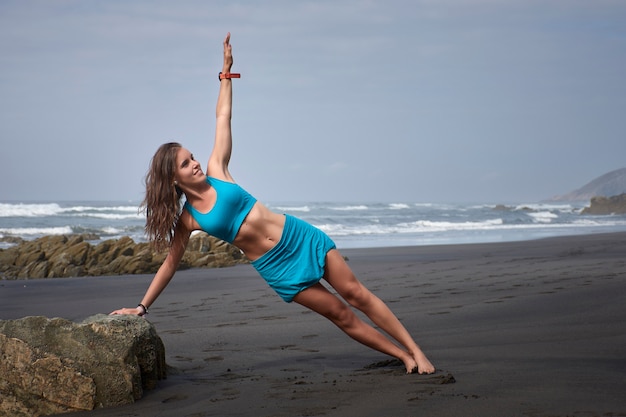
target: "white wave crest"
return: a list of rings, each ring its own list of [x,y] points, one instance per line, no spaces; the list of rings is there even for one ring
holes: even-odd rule
[[[350,205],[348,206],[330,207],[331,210],[340,211],[351,211],[364,210],[368,210],[368,207],[365,205]]]
[[[105,211],[122,212],[139,212],[139,208],[135,206],[106,206],[102,207],[86,206],[76,206],[72,207],[68,207],[61,210],[66,213],[71,212],[88,212],[92,211],[99,212]]]
[[[35,217],[52,216],[57,215],[63,212],[63,210],[57,203],[39,204],[26,204],[20,203],[16,204],[4,203],[0,203],[0,217]]]
[[[569,213],[577,211],[578,209],[570,204],[557,204],[535,203],[530,203],[528,204],[522,204],[515,206],[514,210],[526,210],[530,209],[534,211],[558,211],[560,212]]]
[[[405,223],[398,225],[404,228],[406,232],[422,232],[426,231],[430,232],[443,231],[450,231],[457,230],[455,231],[474,230],[486,230],[503,225],[503,220],[498,218],[499,219],[493,219],[476,222],[452,222],[432,221],[422,220],[409,223]]]
[[[146,217],[141,213],[126,214],[104,213],[82,213],[77,215],[77,217],[100,218],[100,219],[115,220],[138,219],[143,219]]]
[[[310,207],[305,205],[306,206],[300,206],[296,207],[292,206],[277,206],[271,207],[274,209],[278,211],[289,212],[309,212],[311,211]]]
[[[549,223],[553,221],[551,220],[558,218],[558,215],[548,211],[541,211],[543,212],[528,213],[528,214],[535,222],[544,223]]]
[[[70,226],[64,226],[60,227],[24,228],[4,228],[0,229],[0,233],[8,235],[20,236],[37,235],[55,235],[72,234],[73,232]]]
[[[34,203],[30,204],[24,203],[0,203],[0,217],[48,217],[62,215],[93,216],[91,217],[105,216],[110,214],[130,217],[118,217],[122,219],[129,218],[133,218],[130,212],[136,214],[140,212],[136,206],[86,206],[82,205],[66,207],[62,207],[56,203]],[[118,218],[116,217],[101,217],[104,218]],[[128,213],[130,214],[114,214],[116,213]]]
[[[391,209],[398,210],[403,209],[407,209],[411,207],[407,204],[403,203],[391,203],[387,206]]]

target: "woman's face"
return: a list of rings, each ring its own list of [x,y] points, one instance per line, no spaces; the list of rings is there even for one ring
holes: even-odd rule
[[[190,151],[184,148],[180,148],[177,153],[176,162],[175,179],[180,187],[191,186],[207,181],[199,163],[194,158]]]

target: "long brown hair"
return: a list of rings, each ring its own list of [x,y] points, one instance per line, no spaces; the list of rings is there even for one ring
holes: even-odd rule
[[[140,207],[145,210],[146,220],[145,230],[148,238],[153,244],[155,249],[159,251],[169,248],[172,243],[175,226],[181,211],[181,202],[182,190],[175,183],[176,160],[177,152],[183,145],[173,142],[161,145],[151,160],[150,167],[145,179],[146,190],[145,197]]]

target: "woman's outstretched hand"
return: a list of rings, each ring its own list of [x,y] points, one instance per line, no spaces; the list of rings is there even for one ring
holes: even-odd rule
[[[233,64],[232,49],[232,45],[230,45],[230,33],[227,33],[223,43],[224,49],[224,61],[222,73],[229,73],[231,68]]]
[[[124,308],[116,310],[110,313],[110,315],[136,315],[140,316],[142,315],[144,311],[139,307],[135,308]]]

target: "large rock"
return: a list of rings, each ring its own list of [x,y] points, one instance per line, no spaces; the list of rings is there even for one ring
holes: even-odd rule
[[[108,316],[103,314],[90,317],[81,323],[75,323],[61,318],[29,317],[16,320],[0,321],[0,416],[38,416],[126,404],[131,403],[142,397],[144,389],[153,389],[158,381],[166,377],[165,353],[163,344],[153,325],[143,318],[135,316]]]
[[[590,202],[590,206],[584,208],[581,214],[600,215],[622,214],[626,214],[626,193],[610,197],[593,197]]]
[[[92,236],[75,235],[63,236],[47,236],[31,241],[24,241],[15,246],[0,251],[0,279],[19,279],[110,275],[155,273],[165,258],[166,254],[153,251],[149,243],[135,243],[129,236],[114,240],[106,240],[94,246],[85,240]],[[186,251],[179,268],[183,269],[193,267],[224,267],[247,261],[236,247],[204,233],[198,233],[191,237]]]

